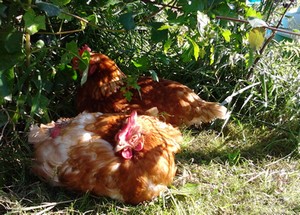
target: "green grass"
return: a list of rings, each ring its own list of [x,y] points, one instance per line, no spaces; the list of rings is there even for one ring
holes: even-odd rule
[[[0,203],[0,214],[145,214],[296,214],[300,213],[300,166],[298,153],[299,147],[299,136],[295,135],[288,131],[271,128],[264,126],[255,127],[251,124],[242,124],[233,121],[226,126],[221,135],[211,128],[202,130],[190,129],[184,129],[185,140],[182,146],[182,150],[177,157],[178,171],[173,184],[162,196],[150,202],[146,202],[136,206],[127,205],[107,198],[93,196],[89,194],[81,194],[66,190],[62,188],[52,187],[41,181],[30,173],[30,150],[25,139],[18,139],[9,143],[11,147],[2,145],[0,151],[1,178]],[[295,128],[296,132],[300,128]]]

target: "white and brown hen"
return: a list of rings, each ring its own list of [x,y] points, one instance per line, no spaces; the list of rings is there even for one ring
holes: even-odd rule
[[[171,184],[176,171],[174,156],[180,148],[179,144],[182,140],[182,136],[179,130],[171,125],[160,121],[156,118],[151,116],[138,116],[134,110],[130,115],[122,114],[112,114],[90,113],[84,112],[71,119],[65,119],[50,123],[46,125],[36,126],[32,126],[29,136],[29,142],[33,144],[34,148],[34,158],[32,170],[37,175],[53,185],[65,187],[69,189],[84,192],[90,192],[97,195],[110,197],[126,203],[135,204],[152,199],[157,196]]]

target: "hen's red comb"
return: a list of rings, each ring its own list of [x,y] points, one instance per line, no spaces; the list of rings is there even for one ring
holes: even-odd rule
[[[80,48],[78,52],[79,56],[82,56],[83,52],[86,51],[91,52],[91,48],[86,44]],[[76,57],[75,56],[72,60],[72,65],[73,69],[77,70],[79,66],[79,59]]]
[[[81,49],[79,49],[79,55],[81,56],[85,50],[86,51],[91,52],[91,48],[86,44],[84,46],[83,45]]]

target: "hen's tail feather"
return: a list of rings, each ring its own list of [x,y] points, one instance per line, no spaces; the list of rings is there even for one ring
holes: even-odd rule
[[[199,125],[202,123],[208,123],[216,119],[226,119],[227,113],[227,108],[223,106],[218,103],[214,102],[204,102],[202,101],[200,105],[196,109],[195,107],[195,112],[196,112],[194,116],[196,116],[187,124],[191,125],[196,124],[194,125]]]
[[[226,107],[219,104],[220,103],[210,102],[205,102],[204,105],[204,111],[207,111],[207,113],[209,117],[207,118],[209,122],[210,121],[217,118],[220,119],[225,119],[226,117],[227,109]]]

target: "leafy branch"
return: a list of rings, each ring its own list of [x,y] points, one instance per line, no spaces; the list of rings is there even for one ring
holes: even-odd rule
[[[300,33],[294,32],[295,31],[285,30],[281,28],[280,29],[278,24],[276,27],[270,26],[261,26],[264,28],[269,29],[275,32],[275,33],[278,32],[286,33],[294,35],[300,36]],[[216,16],[216,19],[219,19],[233,21],[243,23],[249,24],[249,21],[241,19],[229,17],[221,16]],[[280,22],[281,24],[281,21]]]
[[[255,66],[259,61],[260,60],[265,49],[275,36],[276,32],[280,32],[294,35],[299,36],[300,36],[300,33],[294,32],[289,30],[285,30],[279,27],[285,15],[289,8],[293,5],[293,1],[289,1],[291,2],[285,7],[285,11],[284,12],[281,16],[280,19],[275,27],[271,26],[269,26],[263,21],[262,20],[263,25],[257,26],[251,26],[254,27],[260,27],[266,29],[268,29],[272,31],[272,34],[268,37],[266,41],[264,41],[259,51],[258,52],[259,54],[255,59],[252,65],[248,74],[248,79],[253,75],[253,71],[255,67]],[[251,24],[250,22],[246,20],[229,17],[221,16],[216,16],[217,19],[228,20],[236,22]]]

